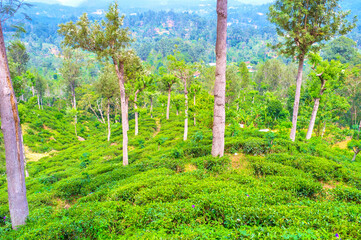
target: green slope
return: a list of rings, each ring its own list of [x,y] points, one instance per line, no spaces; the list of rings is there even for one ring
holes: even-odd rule
[[[36,162],[28,163],[30,176],[27,180],[27,185],[30,214],[27,225],[16,231],[11,230],[7,201],[5,174],[0,176],[0,217],[6,216],[6,221],[0,220],[0,239],[336,239],[335,234],[339,234],[342,239],[361,239],[361,207],[361,166],[359,162],[351,163],[352,152],[336,149],[317,139],[310,143],[299,141],[295,143],[289,141],[287,136],[279,133],[262,133],[255,129],[235,129],[229,126],[226,131],[226,146],[227,156],[222,158],[211,158],[210,153],[212,138],[211,129],[191,126],[188,141],[183,142],[183,118],[173,115],[168,123],[159,108],[154,120],[142,114],[140,125],[140,136],[134,137],[134,121],[130,121],[129,166],[123,167],[121,160],[121,126],[114,123],[112,142],[106,142],[105,127],[100,125],[93,119],[79,118],[80,135],[87,140],[79,142],[73,135],[71,120],[64,113],[48,107],[44,110],[28,109],[23,117],[31,129],[25,137],[25,143],[34,151],[44,151],[57,150],[57,152]]]

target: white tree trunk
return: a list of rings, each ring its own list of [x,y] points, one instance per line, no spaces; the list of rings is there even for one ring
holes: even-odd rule
[[[153,113],[152,115],[153,111],[153,98],[150,98],[151,106],[150,108],[151,118],[153,118]]]
[[[361,150],[359,150],[359,149],[355,151],[352,161],[355,161],[358,154]]]
[[[224,144],[225,122],[225,101],[226,79],[227,52],[227,46],[226,42],[227,38],[227,0],[217,0],[217,30],[216,53],[216,77],[214,89],[214,109],[213,130],[212,153],[213,156],[218,156],[222,157],[224,154]]]
[[[77,110],[75,109],[77,109],[77,105],[76,101],[75,90],[73,86],[72,88],[72,95],[73,101],[72,99],[73,109]],[[76,137],[78,136],[77,133],[77,113],[75,113],[74,119],[75,133]]]
[[[320,98],[316,98],[315,100],[314,107],[312,113],[310,122],[308,130],[306,137],[307,141],[308,140],[312,137],[313,129],[314,127],[317,114],[320,103]]]
[[[9,70],[1,22],[0,20],[0,105],[1,127],[3,132],[5,149],[6,163],[6,170],[8,189],[8,195],[10,215],[13,228],[16,230],[17,226],[25,224],[26,219],[29,213],[28,204],[26,196],[26,190],[24,170],[24,151],[22,143],[22,133],[18,111],[17,101],[14,92]]]
[[[196,126],[196,115],[195,111],[196,101],[196,96],[194,93],[194,99],[193,97],[194,103],[194,126]]]
[[[124,80],[124,64],[120,62],[120,69],[118,66],[116,61],[114,59],[114,63],[119,82],[121,98],[121,103],[122,121],[123,141],[123,164],[124,166],[128,165],[128,148],[127,150],[128,142],[128,134],[127,136],[128,128],[128,107],[125,89]]]
[[[321,138],[323,138],[326,130],[326,122],[325,120],[322,131]]]
[[[290,137],[292,141],[295,141],[297,128],[297,122],[299,106],[301,91],[302,81],[303,67],[304,61],[304,57],[301,57],[300,61],[299,59],[299,64],[297,77],[295,98],[293,112],[292,123],[292,127]]]
[[[110,120],[110,102],[108,98],[107,105],[107,118],[108,128],[108,132],[107,139],[109,143],[110,140],[111,133]]]
[[[139,91],[137,90],[135,94],[134,102],[135,120],[135,136],[139,135],[138,134],[139,129],[138,126],[138,112],[137,108],[138,110],[137,103],[137,96]]]
[[[168,92],[168,96],[167,109],[166,118],[168,121],[169,117],[170,107],[171,93],[171,87],[169,87]]]
[[[38,94],[37,99],[37,100],[39,111],[41,109],[40,104],[40,98]]]
[[[184,81],[184,87],[185,91],[184,89],[185,99],[185,115],[184,136],[184,141],[188,140],[187,139],[188,133],[188,97],[187,84],[186,79],[182,80]]]

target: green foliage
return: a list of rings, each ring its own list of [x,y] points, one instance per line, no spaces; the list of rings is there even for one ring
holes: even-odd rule
[[[270,21],[276,25],[278,35],[282,37],[284,40],[273,47],[286,56],[291,57],[296,56],[299,60],[304,59],[305,55],[310,51],[316,51],[321,47],[324,42],[329,40],[334,36],[338,34],[344,35],[352,30],[356,25],[356,17],[351,24],[346,18],[350,13],[350,11],[344,12],[340,10],[339,0],[317,0],[313,1],[295,0],[279,0],[270,7],[268,16]]]

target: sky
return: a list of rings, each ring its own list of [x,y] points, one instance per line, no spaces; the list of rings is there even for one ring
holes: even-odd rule
[[[52,4],[57,3],[68,6],[77,6],[86,0],[26,0],[29,2],[39,2]],[[251,4],[260,4],[272,2],[274,0],[232,0],[234,1]],[[98,0],[93,0],[96,1],[100,1]],[[151,1],[153,0],[148,0]]]
[[[58,3],[62,5],[71,6],[77,6],[86,0],[26,0],[29,2],[38,2],[52,4]]]

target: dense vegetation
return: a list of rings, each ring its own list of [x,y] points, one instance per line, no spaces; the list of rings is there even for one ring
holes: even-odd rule
[[[361,167],[358,161],[351,163],[352,152],[336,147],[317,137],[310,143],[302,141],[291,142],[286,134],[279,132],[263,133],[254,128],[241,129],[236,125],[228,126],[226,132],[226,146],[227,156],[219,159],[210,157],[211,141],[211,129],[202,127],[190,127],[190,140],[182,142],[182,119],[171,110],[171,121],[166,121],[161,106],[155,108],[153,120],[145,113],[141,119],[141,135],[130,139],[129,166],[123,167],[121,163],[121,124],[114,123],[114,137],[110,143],[106,142],[105,128],[93,118],[81,117],[82,128],[78,133],[87,140],[80,142],[75,140],[70,118],[62,111],[47,107],[42,110],[37,109],[36,104],[26,104],[21,107],[24,111],[23,120],[26,131],[25,142],[34,151],[56,150],[37,162],[28,163],[30,177],[27,182],[29,204],[31,213],[27,225],[16,231],[12,231],[9,225],[5,174],[1,176],[0,205],[0,215],[7,218],[0,222],[0,232],[3,239],[99,239],[121,238],[128,239],[150,238],[223,239],[230,238],[265,239],[306,239],[333,238],[337,232],[343,239],[360,238]],[[134,121],[130,121],[130,137],[134,132]]]
[[[2,136],[0,142],[0,239],[333,239],[361,239],[361,166],[360,162],[361,134],[361,55],[356,42],[345,36],[337,36],[323,46],[317,45],[322,51],[306,53],[299,109],[296,142],[289,139],[296,88],[297,64],[290,59],[280,56],[266,44],[277,43],[276,33],[264,16],[268,6],[240,6],[230,11],[227,67],[225,157],[215,158],[211,157],[215,70],[214,63],[215,22],[210,13],[205,13],[194,7],[197,14],[188,12],[128,10],[123,24],[130,29],[117,32],[123,41],[112,41],[115,35],[109,34],[96,41],[83,42],[83,46],[77,47],[66,32],[74,26],[58,24],[76,20],[84,8],[63,8],[53,14],[35,14],[46,5],[38,5],[28,12],[34,15],[33,22],[15,31],[10,26],[16,18],[7,23],[7,48],[10,72],[19,106],[19,113],[24,135],[29,176],[26,181],[30,213],[27,224],[14,232],[9,216],[4,148]],[[123,135],[127,127],[129,166],[123,166]],[[306,136],[315,102],[319,103],[311,132]],[[119,94],[119,75],[123,73],[124,95]],[[96,39],[102,31],[87,33],[88,40]],[[185,119],[189,119],[189,135],[185,136]],[[99,19],[104,15],[89,14],[90,21]],[[118,44],[113,53],[106,47],[114,43]],[[124,122],[123,108],[129,116],[129,124]],[[357,28],[350,36],[357,40]],[[67,47],[59,44],[64,36]],[[85,40],[80,31],[77,41]],[[122,25],[124,20],[119,17],[117,24]],[[259,11],[255,18],[250,11]],[[106,22],[97,27],[106,29]],[[44,21],[49,21],[49,28],[45,27]],[[97,11],[93,5],[88,11]],[[116,70],[124,66],[123,72]]]

